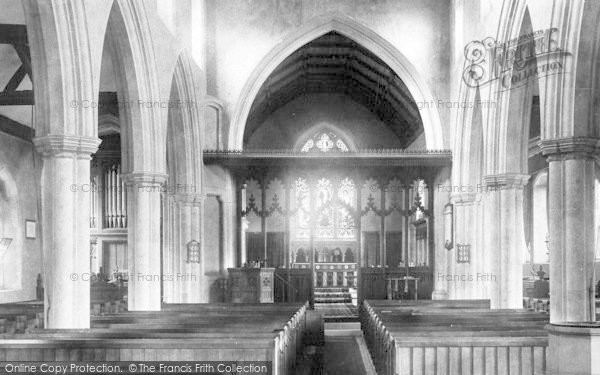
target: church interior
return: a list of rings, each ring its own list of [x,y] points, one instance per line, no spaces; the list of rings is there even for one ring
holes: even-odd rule
[[[211,373],[330,374],[600,374],[600,154],[600,0],[82,0],[0,0],[0,217],[0,372],[41,363],[197,363],[209,361],[224,368]],[[247,366],[237,372],[226,366],[237,363]]]

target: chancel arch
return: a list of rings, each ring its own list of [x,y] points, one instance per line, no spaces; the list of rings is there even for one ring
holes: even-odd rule
[[[391,80],[394,75],[401,80],[407,91],[403,100],[412,99],[412,103],[407,103],[406,112],[415,112],[410,108],[419,103],[434,103],[434,97],[419,76],[416,70],[405,57],[384,39],[368,28],[346,16],[334,14],[314,18],[289,36],[266,55],[253,72],[243,88],[238,102],[235,107],[228,136],[228,149],[243,149],[245,141],[245,134],[249,134],[247,128],[249,120],[252,116],[252,106],[260,102],[262,96],[270,97],[270,89],[268,79],[281,64],[304,46],[312,41],[325,37],[329,34],[339,34],[359,45],[382,61],[392,71],[388,76]],[[444,145],[442,137],[443,133],[437,109],[428,107],[425,111],[416,111],[416,115],[421,118],[428,149],[443,149]]]
[[[205,163],[222,165],[235,176],[238,189],[239,266],[250,267],[258,266],[275,268],[275,297],[279,302],[308,297],[315,303],[328,302],[323,288],[358,289],[359,299],[382,297],[387,290],[376,285],[385,284],[387,277],[396,277],[391,293],[431,298],[433,286],[434,253],[433,184],[440,168],[449,162],[444,151],[434,161],[434,153],[419,149],[420,139],[427,136],[422,116],[408,87],[385,61],[335,27],[333,31],[321,33],[285,57],[265,80],[252,102],[243,132],[243,150],[204,152]],[[420,287],[409,285],[410,280],[421,280]]]
[[[408,64],[374,34],[355,22],[344,18],[333,17],[327,21],[319,18],[290,38],[285,49],[272,51],[245,87],[246,95],[236,110],[229,135],[229,151],[204,151],[205,164],[223,166],[235,176],[238,193],[238,266],[251,267],[258,266],[275,268],[275,299],[282,302],[307,297],[314,303],[328,302],[323,288],[338,288],[344,297],[347,289],[358,289],[358,299],[383,297],[387,292],[382,286],[390,276],[395,280],[389,293],[432,298],[434,264],[434,184],[438,171],[449,163],[448,152],[428,151],[420,148],[425,142],[427,148],[443,147],[439,127],[435,132],[436,109],[419,110],[416,103],[425,97],[424,90]],[[412,280],[421,280],[419,290]]]

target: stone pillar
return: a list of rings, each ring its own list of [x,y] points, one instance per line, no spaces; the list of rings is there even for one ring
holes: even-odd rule
[[[237,224],[237,219],[236,186],[230,178],[227,190],[220,200],[222,205],[223,221],[223,233],[222,238],[223,244],[222,249],[220,273],[226,275],[226,270],[231,267],[235,267],[237,263],[236,254],[238,237],[236,236]]]
[[[237,262],[238,267],[242,267],[247,261],[246,233],[248,228],[249,222],[246,216],[242,216],[242,211],[246,212],[247,196],[247,184],[243,183],[238,194],[238,201],[237,212],[239,216],[239,258]]]
[[[542,141],[540,146],[549,163],[548,199],[550,266],[550,323],[595,321],[594,302],[594,245],[595,239],[594,221],[595,149],[596,139],[582,138],[571,138],[558,140]]]
[[[468,192],[464,193],[458,193],[451,195],[451,201],[453,205],[454,227],[454,240],[453,247],[448,253],[448,273],[446,277],[448,281],[449,296],[453,299],[462,299],[483,298],[477,296],[486,295],[480,291],[486,288],[488,283],[484,280],[477,279],[477,275],[484,272],[485,268],[481,261],[480,253],[486,251],[477,243],[478,231],[478,221],[476,218],[477,200],[479,195],[475,192]],[[458,244],[463,245],[471,245],[470,263],[457,263]]]
[[[123,175],[128,194],[128,269],[129,273],[128,292],[128,311],[157,311],[161,309],[161,227],[160,223],[161,195],[162,186],[166,180],[166,175],[148,172],[136,172]]]
[[[170,260],[170,266],[165,275],[165,284],[170,283],[172,288],[164,288],[172,291],[172,295],[166,300],[170,303],[196,303],[209,302],[202,300],[203,269],[202,248],[200,254],[199,262],[188,260],[188,245],[192,240],[202,244],[201,208],[202,198],[201,194],[187,194],[177,193],[169,197],[170,213],[170,221],[169,225],[171,230],[170,237],[164,248]]]
[[[588,374],[595,375],[600,374],[600,361],[597,354],[600,353],[600,324],[596,322],[581,322],[579,323],[556,323],[547,325],[546,328],[548,332],[548,345],[546,370],[546,374],[575,375]]]
[[[100,141],[96,138],[67,135],[49,135],[33,139],[35,147],[42,156],[43,162],[41,173],[41,196],[42,214],[40,222],[42,242],[45,292],[44,299],[45,328],[90,328],[90,284],[89,280],[90,266],[90,191],[81,188],[90,184],[90,155],[97,151]]]
[[[526,249],[524,234],[523,213],[523,189],[529,178],[529,175],[506,173],[498,175],[488,175],[483,178],[485,187],[484,198],[484,227],[486,231],[483,250],[486,263],[484,272],[480,275],[473,275],[478,281],[487,283],[487,287],[492,309],[513,309],[522,308],[523,303],[522,298],[523,289],[522,272],[522,265],[523,253]]]

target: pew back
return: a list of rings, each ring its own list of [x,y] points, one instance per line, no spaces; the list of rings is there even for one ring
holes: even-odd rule
[[[541,373],[545,368],[546,348],[548,344],[547,334],[544,327],[548,320],[547,314],[520,310],[493,310],[483,307],[485,303],[477,302],[471,304],[465,301],[440,301],[425,303],[403,303],[396,301],[364,301],[360,311],[361,325],[378,374],[444,374],[448,373],[473,374],[528,374]]]
[[[292,372],[298,355],[306,345],[316,341],[322,341],[323,321],[321,317],[308,310],[308,303],[303,304],[243,305],[216,304],[212,305],[166,305],[161,312],[128,312],[92,317],[92,330],[43,330],[34,328],[30,330],[31,334],[0,334],[0,361],[185,361],[189,360],[224,361],[272,361],[273,374],[288,374]]]

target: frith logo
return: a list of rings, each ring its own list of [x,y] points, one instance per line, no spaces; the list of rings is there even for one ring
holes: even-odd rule
[[[464,48],[465,62],[465,68],[463,72],[463,80],[470,87],[477,87],[495,81],[499,81],[500,91],[508,90],[523,86],[531,79],[537,79],[555,74],[563,73],[564,67],[564,58],[571,55],[567,50],[561,49],[557,40],[558,36],[558,28],[551,28],[530,33],[501,44],[491,37],[486,38],[480,41],[472,41]]]

